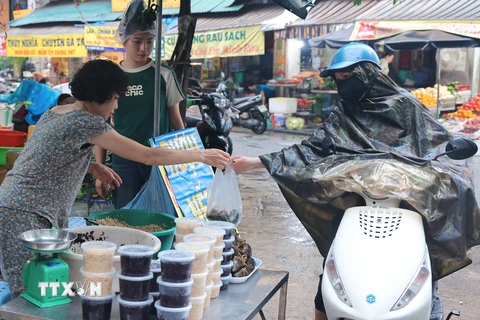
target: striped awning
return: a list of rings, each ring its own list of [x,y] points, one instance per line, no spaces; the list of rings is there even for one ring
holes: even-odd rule
[[[478,1],[464,0],[458,0],[454,1],[446,0],[406,0],[398,1],[394,6],[392,0],[363,0],[359,6],[354,6],[352,0],[329,0],[327,1],[317,1],[316,5],[309,13],[305,20],[298,20],[288,25],[286,35],[287,38],[300,38],[307,39],[319,36],[329,32],[332,26],[340,24],[350,24],[364,20],[371,21],[427,21],[431,20],[456,21],[476,21],[480,20],[480,6]]]

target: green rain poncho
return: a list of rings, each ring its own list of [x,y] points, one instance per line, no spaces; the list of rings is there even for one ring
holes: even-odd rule
[[[322,126],[307,140],[279,152],[261,156],[261,160],[280,188],[290,206],[312,237],[324,258],[328,253],[332,234],[331,221],[336,214],[342,214],[349,206],[364,205],[364,200],[356,194],[365,191],[374,196],[402,199],[401,207],[416,211],[423,215],[428,230],[427,239],[431,258],[434,278],[438,279],[472,263],[467,255],[469,248],[480,244],[480,214],[474,192],[473,177],[465,162],[442,157],[437,161],[429,161],[444,150],[446,145],[452,137],[425,106],[405,90],[399,87],[389,78],[380,73],[375,80],[375,67],[367,62],[354,66],[353,74],[367,84],[374,79],[368,98],[353,105],[342,100]],[[337,145],[337,154],[325,157],[321,144],[325,136],[331,136]]]

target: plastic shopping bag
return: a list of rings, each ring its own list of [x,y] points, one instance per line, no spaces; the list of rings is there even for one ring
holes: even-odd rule
[[[134,199],[122,209],[132,209],[153,211],[165,213],[176,217],[176,212],[165,183],[162,178],[160,170],[157,166],[153,166],[150,175],[149,179],[141,189]]]
[[[235,171],[234,173],[233,163],[229,163],[224,172],[217,169],[214,178],[212,187],[208,195],[207,218],[210,220],[217,220],[230,222],[237,226],[240,224],[243,213],[242,208],[242,202]]]

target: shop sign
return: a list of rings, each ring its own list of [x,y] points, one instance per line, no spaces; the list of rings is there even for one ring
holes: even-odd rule
[[[85,26],[84,30],[85,46],[99,47],[116,48],[122,48],[123,50],[123,45],[117,43],[115,39],[115,34],[117,27],[88,26],[87,26]]]
[[[194,217],[205,219],[206,217],[208,190],[207,192],[207,186],[213,183],[213,173],[211,167],[203,163],[197,162],[178,165],[160,166],[160,171],[169,191],[172,200],[179,216]],[[159,137],[155,138],[155,147],[179,150],[199,150],[204,149],[200,137],[196,128],[189,128],[183,130],[165,134]]]
[[[6,37],[4,36],[0,36],[0,56],[6,56]]]
[[[112,6],[112,12],[123,12],[131,1],[129,0],[111,0]],[[162,8],[165,9],[176,9],[180,8],[180,0],[163,0],[162,5],[163,3]],[[148,5],[148,1],[144,1],[147,3]],[[155,1],[152,2],[155,3]]]
[[[75,35],[40,36],[36,37],[30,36],[7,36],[7,56],[12,57],[55,57],[60,58],[87,57],[87,51],[84,44],[84,35],[73,34]]]
[[[20,19],[21,18],[25,16],[34,11],[34,9],[24,9],[22,10],[14,10],[13,12],[14,20]]]
[[[442,21],[358,21],[355,25],[354,29],[350,38],[351,41],[366,40],[374,40],[392,36],[406,31],[415,30],[438,30],[463,36],[480,39],[480,21],[456,21],[452,22]]]
[[[252,26],[254,27],[231,28],[232,29],[217,30],[205,32],[195,32],[191,53],[191,59],[198,59],[218,57],[252,56],[257,55],[262,55],[265,53],[264,34],[261,30],[261,26]],[[165,56],[162,56],[162,59],[170,59],[176,44],[178,35],[165,35],[162,40],[165,42]]]

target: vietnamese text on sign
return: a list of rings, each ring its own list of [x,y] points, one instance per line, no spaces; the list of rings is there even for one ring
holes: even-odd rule
[[[355,25],[354,29],[350,38],[351,41],[364,40],[370,40],[379,39],[395,35],[405,31],[418,30],[437,30],[469,37],[474,38],[480,38],[480,21],[416,21],[358,21]]]
[[[252,26],[254,27],[234,28],[230,29],[195,33],[192,46],[191,54],[191,58],[195,59],[219,57],[242,56],[263,55],[265,51],[264,36],[260,26]],[[166,35],[162,38],[165,49],[162,58],[169,59],[171,56],[175,47],[177,39],[177,35]]]
[[[87,51],[84,42],[84,35],[62,35],[60,36],[46,36],[42,37],[16,36],[8,36],[6,40],[7,42],[7,49],[6,47],[7,56],[14,57],[29,57],[33,56],[42,57],[87,57]]]

